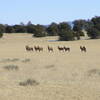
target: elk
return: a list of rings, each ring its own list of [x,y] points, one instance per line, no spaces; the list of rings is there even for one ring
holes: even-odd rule
[[[58,49],[59,51],[63,51],[64,53],[64,48],[63,47],[59,47],[58,45]]]
[[[43,51],[43,48],[38,46],[34,46],[35,51],[40,51],[38,52]]]
[[[48,45],[48,50],[49,52],[53,52],[53,48],[49,46]]]
[[[80,46],[81,53],[82,52],[86,52],[87,51],[85,46]]]
[[[29,51],[33,51],[33,48],[28,46],[27,44],[26,46],[26,50]]]
[[[66,47],[64,46],[65,53],[66,51],[70,52],[70,48],[68,47]]]

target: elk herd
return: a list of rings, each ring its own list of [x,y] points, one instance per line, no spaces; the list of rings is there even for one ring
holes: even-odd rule
[[[40,46],[37,46],[31,47],[27,45],[25,46],[26,50],[26,51],[30,51],[43,52],[44,48]],[[63,46],[58,46],[57,48],[59,52],[70,52],[70,48],[65,46],[61,47]],[[86,47],[84,46],[80,46],[80,51],[83,52],[87,52]],[[49,46],[47,46],[48,53],[49,52],[54,52],[54,51],[53,47]]]

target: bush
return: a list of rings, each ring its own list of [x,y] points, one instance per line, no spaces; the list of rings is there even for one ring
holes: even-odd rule
[[[20,68],[16,65],[8,65],[3,67],[5,68],[3,69],[10,70],[18,70]]]
[[[72,31],[65,31],[67,32],[63,32],[63,33],[59,35],[59,40],[63,41],[67,41],[74,40],[74,36]]]
[[[63,22],[58,25],[59,31],[58,36],[59,34],[59,40],[64,41],[74,40],[74,35],[70,25],[68,23],[64,22]]]
[[[40,84],[36,81],[37,80],[32,79],[27,79],[27,80],[19,83],[20,86],[35,86]]]
[[[24,63],[30,62],[30,59],[25,59],[21,61]]]

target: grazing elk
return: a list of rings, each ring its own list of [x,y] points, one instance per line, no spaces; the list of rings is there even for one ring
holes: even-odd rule
[[[81,53],[82,52],[86,52],[87,51],[85,46],[80,46]]]
[[[64,48],[63,47],[59,47],[58,45],[58,49],[59,51],[63,51],[64,53]]]
[[[69,47],[65,47],[66,46],[63,47],[66,53],[66,51],[70,52],[70,48]]]
[[[34,46],[35,51],[40,51],[38,52],[43,51],[43,48],[38,46]]]
[[[53,48],[49,46],[48,45],[48,50],[49,52],[53,52]]]
[[[28,46],[27,44],[26,49],[28,51],[33,51],[33,48]]]

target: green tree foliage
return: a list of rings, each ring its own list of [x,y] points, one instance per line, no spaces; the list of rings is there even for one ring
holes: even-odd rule
[[[58,25],[55,23],[50,24],[52,25],[48,25],[50,26],[46,29],[49,36],[57,36],[58,34]]]
[[[8,33],[15,33],[15,31],[13,27],[14,26],[11,26],[7,25],[5,29],[5,32]]]
[[[5,33],[5,26],[2,24],[0,24],[0,33]]]
[[[3,33],[5,33],[5,26],[2,24],[0,24],[0,38],[4,37],[3,36]]]
[[[26,26],[27,32],[28,33],[34,33],[35,31],[35,25],[31,24]]]
[[[18,25],[14,25],[13,27],[15,31],[15,33],[26,33],[27,31],[25,27],[26,26]]]
[[[27,32],[28,33],[32,33],[32,35],[35,31],[35,25],[31,23],[33,22],[29,21],[26,26]]]
[[[95,28],[100,31],[100,17],[99,16],[95,16],[97,17],[92,18],[91,23],[92,21],[94,25],[94,29]]]
[[[74,40],[74,35],[70,25],[68,23],[64,22],[63,22],[58,25],[59,31],[59,40],[64,41]]]
[[[79,41],[80,37],[80,36],[84,36],[84,33],[82,31],[83,29],[86,30],[87,26],[88,25],[86,20],[76,20],[72,23],[74,24],[73,29],[73,30],[75,34],[74,35],[76,36]]]
[[[39,25],[39,24],[35,26],[35,29],[33,35],[34,33],[34,37],[43,37],[47,36],[47,34],[45,30],[45,27],[43,25]]]
[[[6,25],[0,24],[0,37],[2,37],[4,32],[9,33],[32,33],[34,37],[43,37],[48,35],[51,36],[59,36],[59,40],[74,40],[75,37],[77,37],[77,39],[80,39],[80,36],[84,36],[83,30],[87,31],[87,34],[93,39],[100,38],[100,18],[99,16],[95,16],[97,17],[94,17],[90,20],[75,20],[73,23],[73,25],[69,25],[68,23],[64,22],[58,24],[54,23],[52,23],[47,27],[48,26],[38,25],[40,24],[36,25],[32,24],[32,23],[30,20],[25,26],[23,22],[22,22],[18,25]]]
[[[0,33],[0,38],[2,38],[3,37],[3,33]]]
[[[93,39],[95,39],[100,38],[100,17],[96,17],[98,16],[94,17],[88,22],[88,26],[87,31],[89,36]]]
[[[92,38],[90,39],[95,39],[100,38],[100,31],[97,29],[93,27],[93,28],[88,29],[88,35]]]

